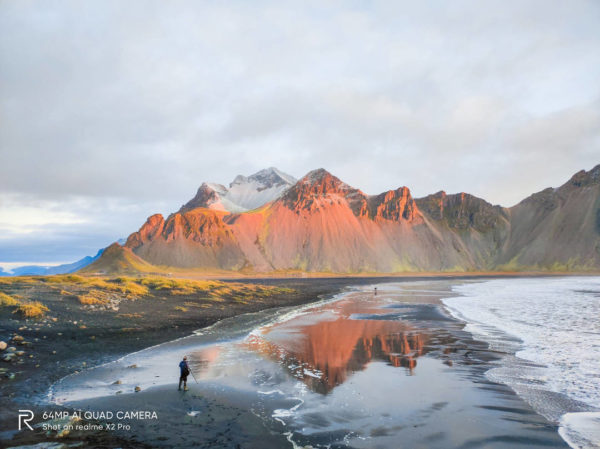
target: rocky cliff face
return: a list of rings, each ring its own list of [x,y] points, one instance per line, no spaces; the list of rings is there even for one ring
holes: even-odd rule
[[[346,203],[356,217],[397,221],[411,221],[418,220],[421,216],[408,188],[402,187],[396,190],[391,190],[375,196],[369,196],[343,182],[324,169],[318,169],[309,173],[283,195],[282,202],[289,208],[297,212],[304,211],[314,211],[332,204]]]
[[[416,200],[417,204],[422,211],[432,219],[438,221],[444,221],[448,227],[456,229],[474,229],[481,232],[485,232],[499,225],[503,218],[507,217],[507,211],[499,206],[494,206],[484,200],[469,194],[463,193],[448,195],[443,190],[438,193]]]
[[[144,261],[152,264],[191,268],[261,271],[286,270],[343,272],[461,271],[468,270],[522,269],[600,269],[600,165],[588,172],[579,172],[560,188],[544,190],[507,209],[465,193],[451,195],[441,192],[414,200],[406,186],[371,197],[322,169],[314,170],[292,185],[276,171],[264,171],[252,176],[268,188],[278,187],[281,193],[274,199],[269,191],[269,200],[246,212],[232,212],[222,207],[211,207],[215,199],[223,204],[223,196],[209,185],[202,185],[196,197],[179,211],[165,219],[160,215],[152,215],[137,233],[130,234],[125,247]],[[231,184],[246,185],[249,178],[238,178]]]
[[[572,270],[591,270],[600,268],[600,164],[591,170],[578,172],[566,183],[557,189],[549,188],[532,195],[510,209],[510,232],[504,244],[502,253],[497,260],[497,267],[511,269],[529,268],[567,271]]]
[[[225,212],[202,208],[198,208],[187,212],[171,214],[165,221],[161,214],[151,216],[138,232],[131,234],[127,240],[125,247],[132,250],[135,254],[152,264],[188,268],[201,267],[206,268],[210,267],[232,270],[241,269],[245,263],[245,259],[232,230],[224,221]]]
[[[346,201],[353,210],[360,209],[362,204],[366,202],[366,195],[359,190],[352,187],[344,183],[324,169],[319,169],[310,172],[301,179],[282,196],[281,201],[289,209],[298,213],[302,211],[312,212],[318,210],[320,207],[330,205],[334,203],[339,204]]]
[[[396,221],[405,221],[413,223],[422,222],[422,215],[416,203],[407,187],[402,187],[395,190],[391,190],[370,198],[369,205],[369,218]]]
[[[181,207],[180,211],[186,211],[198,208],[208,208],[220,210],[227,210],[221,202],[221,196],[227,194],[227,190],[224,186],[217,184],[202,183],[194,197],[184,205]]]

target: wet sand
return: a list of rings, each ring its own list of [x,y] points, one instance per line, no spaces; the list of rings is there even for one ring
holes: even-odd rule
[[[228,447],[267,448],[312,446],[381,448],[414,447],[442,448],[567,447],[558,434],[556,426],[537,414],[508,387],[488,381],[484,374],[503,354],[489,350],[486,344],[473,340],[460,323],[448,315],[438,299],[448,296],[452,281],[421,281],[391,285],[379,285],[376,298],[370,288],[351,294],[334,304],[324,304],[290,317],[281,312],[274,320],[267,311],[250,319],[232,320],[216,330],[136,354],[112,365],[68,379],[55,387],[55,400],[74,408],[99,411],[152,410],[157,412],[157,420],[130,420],[131,429],[111,432],[112,438],[128,442],[122,447],[133,447],[137,444],[152,447]],[[190,378],[190,392],[176,391],[176,375],[168,357],[177,358],[190,353],[192,369],[199,383]],[[132,393],[134,383],[144,384],[141,393]],[[138,362],[138,368],[126,370],[132,359]],[[122,384],[110,386],[117,377]]]
[[[9,363],[0,361],[0,397],[0,447],[5,447],[49,441],[56,441],[53,436],[39,430],[18,432],[17,417],[19,409],[30,409],[36,414],[33,423],[42,423],[41,414],[48,409],[47,398],[48,388],[55,382],[67,375],[114,360],[129,353],[189,335],[199,328],[204,328],[224,319],[246,313],[275,307],[299,305],[317,301],[320,297],[330,295],[338,291],[349,283],[343,279],[333,279],[311,284],[296,278],[264,282],[296,290],[293,294],[277,295],[246,304],[236,302],[224,303],[213,309],[190,308],[185,312],[175,311],[176,306],[184,306],[188,298],[184,296],[146,299],[138,301],[122,302],[119,312],[85,310],[50,289],[35,291],[28,285],[23,286],[24,292],[17,290],[10,294],[31,294],[50,308],[53,319],[35,320],[17,319],[11,311],[0,309],[0,339],[12,345],[11,337],[16,334],[23,336],[28,346],[15,345],[17,350],[24,350],[25,354],[19,361]],[[97,444],[109,447],[146,447],[128,438],[117,438],[110,432],[83,432],[71,434],[59,440],[68,443],[87,442],[92,447]],[[357,279],[356,283],[367,283],[367,279]],[[132,318],[142,312],[144,318]]]

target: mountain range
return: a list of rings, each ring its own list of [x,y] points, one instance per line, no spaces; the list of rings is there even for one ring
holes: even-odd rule
[[[99,258],[104,250],[105,249],[100,249],[95,256],[86,256],[72,263],[67,263],[53,266],[37,265],[26,265],[18,267],[8,271],[4,271],[0,266],[0,276],[14,276],[37,275],[51,275],[73,273],[89,265]]]
[[[260,273],[298,271],[307,272],[368,273],[487,271],[594,271],[600,269],[600,164],[589,171],[580,171],[559,188],[548,188],[532,195],[510,208],[493,205],[482,199],[466,193],[448,194],[442,191],[420,198],[413,198],[407,186],[370,196],[345,183],[324,169],[313,170],[298,180],[274,168],[266,169],[248,177],[238,176],[228,187],[212,183],[203,183],[194,197],[166,219],[161,214],[151,215],[138,231],[130,234],[124,245],[112,244],[96,261],[82,270],[89,272],[117,273],[174,269]]]

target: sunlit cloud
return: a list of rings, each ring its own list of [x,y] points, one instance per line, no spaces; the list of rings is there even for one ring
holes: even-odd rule
[[[14,204],[6,205],[0,203],[0,239],[6,239],[18,237],[21,235],[43,232],[45,228],[50,227],[85,224],[89,221],[85,217],[79,216],[75,212],[64,211],[57,211],[53,207],[45,205],[41,205],[37,207],[31,206],[23,206]]]

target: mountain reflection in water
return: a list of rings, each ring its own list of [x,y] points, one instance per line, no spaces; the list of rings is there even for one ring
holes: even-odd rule
[[[319,393],[326,394],[346,381],[353,372],[363,371],[372,359],[384,361],[392,366],[406,368],[411,375],[417,364],[416,358],[424,354],[424,347],[428,336],[404,321],[391,321],[387,315],[370,314],[368,319],[357,319],[355,313],[366,311],[356,309],[356,304],[341,304],[337,303],[335,313],[329,310],[311,317],[302,316],[264,329],[262,335],[253,335],[246,342],[249,348],[283,365],[290,374],[301,380],[312,390]],[[373,304],[369,304],[369,312],[382,312],[382,309],[373,309]]]

